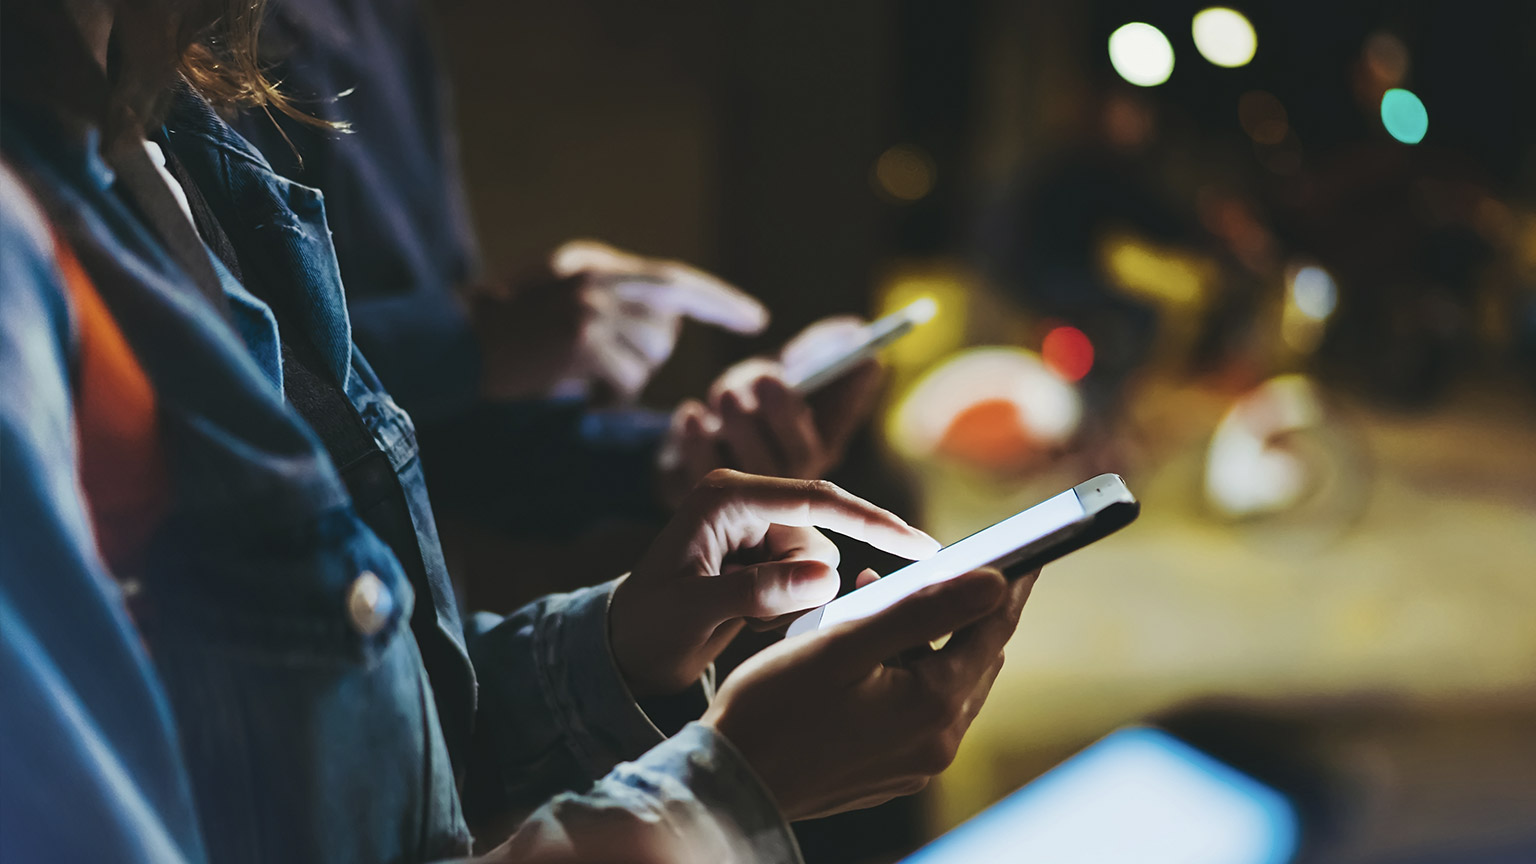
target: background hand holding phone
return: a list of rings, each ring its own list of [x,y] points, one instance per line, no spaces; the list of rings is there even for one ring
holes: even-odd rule
[[[867,324],[855,316],[836,316],[812,324],[789,342],[776,358],[750,358],[730,368],[717,379],[705,400],[685,400],[674,413],[670,430],[659,457],[659,484],[663,499],[675,506],[698,479],[717,467],[726,467],[762,475],[808,479],[820,477],[841,460],[849,440],[871,411],[883,380],[883,370],[873,357],[862,360],[836,379],[810,393],[800,393],[793,382],[827,358],[848,353],[864,342]]]

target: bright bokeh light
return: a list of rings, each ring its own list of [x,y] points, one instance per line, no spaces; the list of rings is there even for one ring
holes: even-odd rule
[[[984,347],[965,350],[946,359],[923,376],[899,398],[886,423],[887,437],[898,454],[917,461],[945,460],[993,472],[1009,473],[1025,468],[1049,448],[1060,446],[1076,432],[1083,412],[1077,389],[1053,372],[1033,353],[1013,347]]]
[[[1094,360],[1094,348],[1087,336],[1079,329],[1069,326],[1058,326],[1049,331],[1044,338],[1042,345],[1042,359],[1052,371],[1069,381],[1079,381],[1091,370]]]
[[[877,318],[893,313],[925,298],[933,303],[935,313],[933,318],[886,348],[883,354],[894,382],[905,382],[943,357],[952,353],[964,345],[967,322],[971,314],[971,288],[963,274],[942,264],[913,264],[901,264],[884,280],[878,291],[872,317]]]
[[[1336,308],[1337,300],[1336,284],[1328,271],[1319,266],[1309,265],[1298,268],[1292,277],[1290,287],[1291,299],[1302,313],[1316,320],[1326,320]]]
[[[1416,144],[1423,140],[1427,132],[1428,124],[1427,109],[1417,95],[1405,89],[1395,88],[1386,91],[1382,99],[1380,111],[1383,124],[1389,134],[1398,141],[1408,144]]]
[[[1193,39],[1200,54],[1211,63],[1220,67],[1233,68],[1240,67],[1250,62],[1255,55],[1257,42],[1255,31],[1248,19],[1236,10],[1224,7],[1212,7],[1195,14],[1192,25]]]
[[[1334,279],[1328,271],[1314,262],[1302,260],[1290,263],[1286,272],[1287,291],[1281,318],[1281,335],[1286,344],[1302,355],[1311,354],[1319,347],[1325,334],[1327,321],[1335,312],[1338,301],[1338,290]]]
[[[1310,379],[1294,374],[1272,378],[1237,401],[1218,424],[1207,451],[1204,482],[1206,499],[1217,512],[1232,519],[1280,512],[1295,506],[1306,495],[1309,484],[1308,469],[1304,460],[1287,448],[1285,435],[1318,426],[1324,413],[1321,399]]]
[[[1170,42],[1162,32],[1150,24],[1137,22],[1124,25],[1113,32],[1109,39],[1108,47],[1111,63],[1116,72],[1127,81],[1137,86],[1148,87],[1162,84],[1170,78],[1174,65],[1174,53]]]
[[[1111,232],[1104,240],[1101,254],[1103,267],[1118,289],[1131,296],[1150,301],[1165,307],[1198,307],[1210,293],[1218,275],[1214,266],[1194,255],[1173,247],[1154,244],[1134,235]]]

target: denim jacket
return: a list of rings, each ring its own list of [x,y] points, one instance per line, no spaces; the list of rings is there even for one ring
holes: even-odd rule
[[[429,12],[420,0],[358,3],[351,0],[284,0],[269,3],[260,41],[285,89],[318,117],[349,123],[356,134],[340,135],[283,116],[251,111],[233,120],[234,128],[267,157],[279,175],[323,190],[347,300],[354,342],[366,352],[389,392],[417,421],[434,502],[442,512],[494,527],[498,534],[540,538],[568,536],[608,518],[663,522],[667,516],[655,493],[656,456],[670,421],[669,414],[630,407],[598,410],[584,397],[490,403],[478,400],[482,361],[460,293],[477,275],[478,259],[455,137],[449,89]],[[508,494],[509,489],[541,489],[538,495]]]
[[[1,857],[157,861],[416,861],[463,855],[470,849],[460,788],[476,790],[482,809],[532,813],[517,830],[512,847],[531,856],[592,849],[590,837],[631,838],[614,850],[680,843],[704,860],[798,861],[794,843],[769,795],[729,743],[699,723],[666,740],[629,695],[606,644],[611,583],[538,601],[503,619],[481,615],[468,635],[461,624],[426,500],[411,421],[388,397],[353,344],[320,194],[284,179],[195,96],[181,97],[166,136],[256,278],[289,295],[261,299],[222,272],[232,323],[221,319],[117,193],[92,132],[34,107],[7,103],[0,121],[5,154],[79,257],[157,390],[176,506],[155,540],[141,585],[114,583],[94,551],[70,442],[72,329],[49,251],[13,194],[6,194],[0,304],[0,415],[3,425],[3,521],[0,530],[0,769]],[[417,547],[407,563],[371,530],[315,435],[283,401],[273,302],[301,312],[286,338],[305,338],[367,425],[405,495]]]

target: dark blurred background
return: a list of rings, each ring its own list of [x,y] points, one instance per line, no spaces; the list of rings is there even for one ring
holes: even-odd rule
[[[700,392],[729,361],[775,347],[805,324],[829,313],[877,315],[924,295],[939,301],[939,318],[887,352],[892,374],[885,402],[839,482],[902,510],[948,543],[1103,469],[1123,474],[1146,508],[1132,529],[1046,570],[1009,653],[1009,664],[954,767],[920,799],[805,831],[808,859],[887,861],[972,815],[1110,729],[1151,716],[1238,753],[1304,802],[1307,856],[1330,861],[1531,860],[1536,840],[1536,344],[1536,4],[1524,2],[1246,2],[1195,23],[1206,4],[1178,0],[703,3],[440,1],[437,18],[456,87],[463,160],[488,270],[505,272],[563,240],[581,235],[711,268],[768,303],[775,322],[759,341],[691,330],[646,399],[660,407]],[[550,567],[603,570],[621,551],[544,549]]]

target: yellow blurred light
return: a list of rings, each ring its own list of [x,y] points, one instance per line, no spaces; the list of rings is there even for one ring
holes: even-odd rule
[[[1162,248],[1127,235],[1108,237],[1103,247],[1103,261],[1106,271],[1117,286],[1129,294],[1173,306],[1186,306],[1200,304],[1207,294],[1207,285],[1213,276],[1209,263],[1171,249]]]
[[[1108,49],[1112,66],[1119,75],[1131,84],[1143,87],[1157,86],[1168,80],[1174,68],[1174,53],[1170,42],[1162,32],[1152,25],[1140,22],[1124,24],[1109,36]]]
[[[883,353],[897,379],[909,373],[923,368],[960,347],[963,342],[970,303],[969,289],[960,272],[941,265],[906,265],[896,270],[879,290],[874,315],[878,318],[924,300],[933,304],[933,315],[929,321],[891,344]]]
[[[890,147],[879,156],[874,167],[874,179],[877,190],[890,199],[901,202],[917,201],[929,195],[936,181],[936,173],[933,161],[927,152],[917,146],[904,144]]]
[[[1192,23],[1193,37],[1198,51],[1212,64],[1227,68],[1241,67],[1251,61],[1256,51],[1256,34],[1249,20],[1236,10],[1224,7],[1210,7],[1196,14]]]

